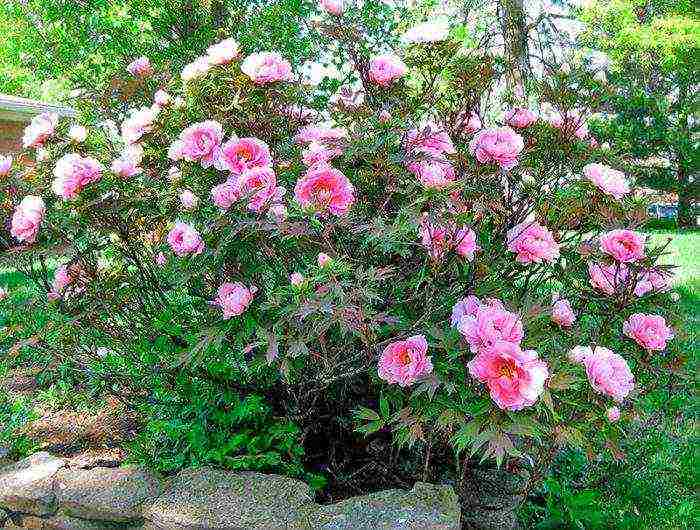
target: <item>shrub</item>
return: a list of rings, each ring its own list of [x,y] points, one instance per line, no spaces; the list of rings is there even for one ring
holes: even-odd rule
[[[548,72],[535,83],[539,116],[521,98],[502,90],[505,62],[455,28],[450,32],[437,23],[409,31],[401,49],[389,54],[386,39],[369,38],[372,19],[364,10],[349,7],[342,16],[325,14],[321,24],[333,62],[351,67],[350,83],[332,96],[302,83],[282,54],[245,49],[228,40],[183,69],[181,80],[162,85],[143,68],[134,69],[143,84],[118,130],[93,124],[85,142],[69,138],[69,124],[45,115],[34,120],[25,133],[25,146],[36,155],[37,165],[11,167],[12,233],[19,244],[10,258],[42,285],[46,301],[66,316],[54,341],[37,345],[65,358],[141,414],[146,424],[133,454],[163,469],[210,462],[224,467],[281,471],[322,483],[319,473],[339,483],[343,474],[362,475],[368,484],[386,477],[428,478],[450,473],[463,480],[480,459],[492,458],[512,471],[531,466],[535,482],[561,446],[582,447],[591,454],[616,448],[640,396],[661,385],[684,361],[672,338],[679,322],[669,288],[670,268],[656,264],[665,249],[651,246],[636,229],[644,222],[646,207],[610,152],[597,147],[586,127],[586,117],[596,110],[596,83],[582,71]],[[53,279],[45,275],[47,255],[63,256]]]

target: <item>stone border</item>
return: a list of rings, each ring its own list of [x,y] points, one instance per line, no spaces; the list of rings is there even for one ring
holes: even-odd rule
[[[67,461],[41,451],[20,461],[0,468],[0,528],[26,528],[56,530],[202,530],[207,529],[236,530],[366,530],[392,529],[399,530],[457,530],[461,529],[459,500],[451,487],[417,482],[412,490],[388,490],[353,498],[331,505],[315,504],[312,489],[301,481],[287,477],[250,472],[233,472],[209,468],[185,469],[167,481],[140,467],[77,469],[69,467]]]

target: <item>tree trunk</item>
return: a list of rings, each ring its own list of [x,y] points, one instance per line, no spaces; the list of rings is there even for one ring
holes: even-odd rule
[[[525,79],[529,77],[530,70],[528,36],[526,22],[526,14],[523,0],[498,0],[498,13],[504,42],[505,54],[510,66],[508,76],[508,88],[519,98],[524,99],[525,93]]]

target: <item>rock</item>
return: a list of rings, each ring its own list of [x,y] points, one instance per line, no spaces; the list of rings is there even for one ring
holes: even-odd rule
[[[333,505],[321,506],[307,515],[308,525],[315,530],[380,530],[384,529],[401,530],[460,530],[460,509],[458,499],[452,487],[434,485],[418,482],[411,491],[397,490],[388,490],[348,499]]]
[[[150,472],[134,467],[123,468],[63,469],[56,475],[55,488],[58,506],[61,514],[92,520],[127,522],[139,520],[142,516],[141,507],[144,501],[157,497],[162,490],[159,480]]]
[[[0,506],[12,511],[36,515],[47,515],[55,513],[55,496],[53,490],[54,478],[58,470],[64,467],[65,463],[62,459],[56,458],[45,452],[38,452],[16,463],[3,467],[0,471]]]
[[[475,468],[470,471],[470,475],[465,484],[462,498],[463,520],[466,528],[472,530],[513,530],[518,528],[517,509],[524,499],[524,488],[529,477],[525,470],[518,474],[501,469],[481,469]]]
[[[92,521],[60,515],[45,520],[42,528],[45,530],[113,530],[124,528],[123,526],[101,521]]]
[[[143,510],[148,523],[145,527],[154,530],[194,530],[215,528],[221,530],[273,530],[282,529],[291,530],[305,528],[299,523],[304,507],[313,504],[312,491],[308,485],[298,480],[280,476],[248,472],[231,472],[205,468],[184,470],[173,479],[164,493]]]

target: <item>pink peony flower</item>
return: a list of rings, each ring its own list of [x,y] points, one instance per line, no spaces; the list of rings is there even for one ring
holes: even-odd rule
[[[515,108],[508,111],[505,115],[504,120],[507,125],[517,128],[524,128],[528,127],[537,121],[537,115],[529,109],[525,108]]]
[[[640,234],[631,230],[621,229],[615,229],[600,236],[600,246],[602,251],[622,263],[630,263],[644,258],[644,250],[645,238]]]
[[[1,301],[7,298],[9,294],[7,289],[4,287],[0,287],[0,301]]]
[[[504,410],[519,410],[533,405],[544,390],[544,385],[549,374],[547,364],[538,358],[537,352],[533,350],[522,350],[517,343],[503,341],[498,341],[479,353],[468,364],[469,372],[472,377],[487,385],[491,397],[498,407]]]
[[[446,40],[449,34],[449,25],[447,21],[442,19],[424,22],[411,28],[402,35],[401,40],[404,45],[414,44],[422,44],[440,42]]]
[[[247,169],[255,167],[266,167],[272,165],[272,160],[268,145],[264,142],[256,138],[241,138],[239,139],[234,137],[222,145],[219,157],[215,164],[217,169],[230,171],[233,175],[240,175]]]
[[[568,356],[569,360],[574,363],[582,363],[584,358],[589,355],[592,355],[593,352],[591,348],[586,346],[578,345],[573,348],[569,351]]]
[[[417,128],[411,130],[406,134],[405,145],[405,149],[408,151],[416,150],[431,153],[441,153],[453,154],[457,152],[451,139],[445,130],[441,128],[433,122],[428,122]]]
[[[343,150],[339,148],[331,148],[319,142],[311,142],[307,148],[304,151],[302,155],[302,161],[306,166],[310,167],[320,163],[327,163],[343,154]]]
[[[34,243],[45,214],[45,204],[41,197],[33,196],[29,195],[24,197],[14,211],[11,223],[11,234],[21,242],[30,243]]]
[[[583,356],[581,361],[586,370],[587,376],[592,387],[597,392],[610,396],[616,401],[621,402],[629,393],[634,387],[634,378],[626,361],[619,355],[604,347],[598,346],[589,354]]]
[[[283,193],[284,190],[276,187],[276,177],[275,173],[271,167],[253,167],[244,171],[238,179],[237,185],[242,195],[249,198],[248,207],[251,211],[258,212],[268,203],[279,196],[280,189]]]
[[[431,360],[427,355],[428,344],[424,335],[415,335],[405,340],[392,342],[387,345],[381,355],[378,366],[378,377],[390,384],[398,384],[402,387],[410,386],[419,379],[433,371],[433,366]]]
[[[281,223],[285,221],[288,214],[286,206],[283,204],[274,204],[269,208],[268,212],[271,218],[276,222]]]
[[[443,258],[446,252],[453,250],[460,256],[472,262],[475,252],[479,248],[476,243],[476,235],[474,231],[465,227],[457,228],[453,226],[446,227],[432,224],[427,217],[423,218],[419,232],[423,246],[428,250],[431,257],[435,260],[439,260]]]
[[[184,209],[189,210],[196,208],[199,202],[198,198],[190,189],[185,189],[181,191],[179,196],[180,202]]]
[[[225,283],[220,286],[217,292],[217,297],[212,303],[220,307],[223,311],[223,319],[227,320],[234,316],[242,315],[250,304],[257,290],[253,285],[249,288],[239,282],[233,283]]]
[[[295,187],[295,199],[304,208],[312,208],[324,212],[328,210],[332,215],[343,216],[355,202],[354,187],[343,173],[336,169],[326,165],[317,165],[309,169],[305,175],[297,183]]]
[[[156,256],[155,258],[155,262],[158,266],[162,267],[167,263],[167,259],[164,253],[163,252],[159,252]]]
[[[28,126],[24,129],[23,144],[23,148],[31,148],[42,147],[46,140],[53,135],[59,119],[56,113],[47,112],[38,115],[33,118]]]
[[[144,108],[131,110],[129,117],[122,122],[121,129],[121,134],[125,143],[129,144],[133,144],[137,142],[146,134],[153,130],[153,125],[157,116],[157,111],[152,108],[146,107],[142,107]]]
[[[348,134],[346,129],[338,127],[332,127],[324,125],[310,125],[300,129],[295,138],[296,142],[301,144],[314,142],[325,143],[335,142],[347,138]]]
[[[575,315],[569,301],[565,299],[561,299],[556,301],[553,305],[551,318],[553,322],[563,327],[571,327],[576,319]]]
[[[83,190],[86,185],[96,182],[101,179],[102,166],[98,161],[90,157],[83,158],[79,154],[71,153],[63,156],[57,163],[53,170],[53,174],[55,178],[52,184],[52,189],[55,194],[65,199],[70,199],[74,198]]]
[[[74,124],[70,127],[69,132],[69,137],[72,142],[77,143],[82,143],[86,140],[88,132],[87,128],[81,125]]]
[[[583,175],[605,193],[619,200],[625,195],[630,192],[630,188],[624,173],[601,164],[587,164],[583,169]]]
[[[72,278],[67,266],[66,265],[62,265],[55,270],[54,274],[54,278],[52,284],[52,291],[56,293],[62,293],[65,288],[72,283]]]
[[[590,280],[590,284],[595,288],[600,290],[609,295],[613,295],[617,291],[624,287],[629,275],[629,271],[626,265],[622,263],[617,265],[612,264],[610,265],[602,263],[589,263],[588,268]]]
[[[111,171],[116,175],[125,178],[129,178],[141,173],[143,170],[139,167],[132,157],[122,155],[113,161],[111,167]]]
[[[199,57],[184,67],[180,75],[183,82],[186,83],[203,76],[207,74],[211,67],[208,57]]]
[[[290,63],[283,58],[279,53],[269,52],[250,54],[243,62],[241,66],[241,71],[245,74],[257,85],[262,85],[282,81],[290,81],[292,78],[292,71]]]
[[[176,221],[174,228],[169,233],[167,237],[167,241],[176,255],[182,257],[191,254],[198,255],[204,250],[205,246],[198,232],[190,226],[180,221]]]
[[[572,135],[581,140],[585,139],[588,135],[588,126],[585,119],[578,110],[574,109],[568,111],[563,114],[557,112],[545,117],[552,127],[559,129],[566,135]]]
[[[461,113],[458,118],[461,127],[461,131],[466,134],[472,134],[482,129],[483,125],[481,120],[478,114],[474,112],[468,114],[466,111]]]
[[[430,160],[421,160],[417,162],[410,163],[407,168],[416,175],[423,186],[427,189],[442,189],[454,182],[455,178],[455,174],[453,166],[446,159],[434,159]]]
[[[454,242],[456,245],[456,253],[460,256],[467,259],[469,261],[473,261],[475,253],[480,247],[476,244],[476,234],[472,229],[468,229],[463,227],[458,230],[454,237]]]
[[[298,287],[302,285],[304,283],[305,279],[303,275],[297,272],[295,272],[290,275],[290,283],[294,286]]]
[[[663,292],[670,289],[669,279],[668,275],[661,274],[661,273],[650,269],[643,273],[639,279],[635,287],[634,294],[639,297],[643,296],[650,292]]]
[[[401,59],[395,55],[391,54],[386,54],[375,57],[371,60],[370,65],[369,76],[370,80],[379,85],[384,87],[388,87],[398,79],[406,74],[407,68]]]
[[[465,316],[475,316],[479,307],[482,305],[478,297],[470,295],[458,301],[453,307],[451,317],[451,325],[454,327],[458,327],[461,318]]]
[[[355,110],[360,108],[364,104],[365,98],[365,94],[362,88],[354,89],[350,86],[341,86],[331,97],[328,104],[349,110]]]
[[[319,7],[324,10],[328,13],[335,16],[342,16],[345,8],[345,0],[319,0]]]
[[[134,76],[139,77],[145,77],[149,76],[153,74],[153,70],[150,61],[148,57],[143,56],[136,59],[129,64],[126,68],[128,72]]]
[[[173,160],[177,160],[184,159],[190,161],[199,161],[204,168],[210,167],[214,165],[220,154],[223,131],[221,124],[210,119],[209,121],[199,122],[192,125],[180,132],[179,139],[172,143],[169,150],[169,157]]]
[[[617,422],[620,418],[620,411],[618,407],[616,406],[612,406],[607,409],[606,414],[608,421],[612,423]]]
[[[674,334],[672,329],[666,325],[665,319],[661,316],[641,313],[635,313],[629,317],[627,321],[623,324],[623,331],[625,335],[633,339],[642,347],[649,351],[660,351],[665,349],[667,341],[673,338]]]
[[[228,64],[239,57],[239,44],[233,39],[229,38],[211,46],[207,50],[207,58],[210,65],[219,65]]]
[[[332,260],[332,258],[328,255],[324,253],[319,253],[317,258],[318,266],[322,268],[329,264]]]
[[[241,191],[236,182],[228,181],[211,189],[211,194],[214,204],[223,210],[228,210],[241,196]]]
[[[533,263],[539,263],[543,261],[553,262],[559,258],[559,246],[554,239],[550,231],[536,222],[525,221],[509,230],[507,234],[508,246],[508,250],[517,254],[516,259],[519,262],[524,264]]]
[[[160,89],[160,90],[156,91],[154,95],[154,100],[155,104],[161,107],[167,106],[171,103],[172,99],[170,95],[164,90]]]
[[[502,341],[511,342],[519,345],[524,335],[522,323],[518,315],[496,305],[481,305],[477,309],[475,314],[463,316],[459,321],[458,330],[465,338],[469,344],[472,352],[477,353],[492,346],[497,342]]]
[[[492,163],[496,163],[504,170],[508,170],[518,165],[518,156],[524,147],[523,138],[508,127],[502,127],[482,130],[476,134],[470,143],[470,151],[477,159],[481,164]]]
[[[9,155],[4,156],[0,156],[0,177],[3,177],[9,174],[13,161],[13,157]]]

